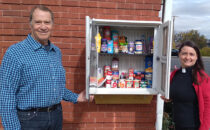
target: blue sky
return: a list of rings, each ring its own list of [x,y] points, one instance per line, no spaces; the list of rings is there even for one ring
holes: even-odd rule
[[[198,31],[201,35],[203,35],[208,39],[210,39],[210,1],[208,0],[173,0],[173,16],[175,16],[175,22],[174,24],[175,32],[185,32],[193,29]]]

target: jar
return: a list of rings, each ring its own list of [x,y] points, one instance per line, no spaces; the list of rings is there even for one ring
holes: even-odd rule
[[[143,44],[141,40],[136,40],[135,43],[135,54],[142,54],[143,52]]]

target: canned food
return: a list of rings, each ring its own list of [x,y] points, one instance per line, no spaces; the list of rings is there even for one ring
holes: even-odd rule
[[[111,66],[105,65],[104,68],[104,76],[105,78],[108,70],[111,71]]]
[[[127,80],[125,81],[126,85],[126,88],[132,88],[133,87],[133,83],[132,80]]]
[[[133,87],[135,88],[139,88],[139,85],[140,81],[138,80],[133,80]]]
[[[130,68],[132,69],[129,69],[129,79],[132,80],[133,80],[134,76],[134,69]]]
[[[112,71],[112,75],[114,80],[118,80],[119,78],[119,70],[114,70],[116,71]]]
[[[118,84],[119,88],[125,88],[125,79],[120,79],[119,82],[119,86]]]
[[[109,80],[113,79],[112,78],[112,71],[108,70],[106,75],[106,79]]]
[[[116,80],[112,80],[112,86],[111,84],[112,88],[117,88],[117,81]]]
[[[111,80],[106,80],[106,88],[111,88]]]

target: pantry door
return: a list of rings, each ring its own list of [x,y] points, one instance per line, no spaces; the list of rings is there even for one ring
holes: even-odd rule
[[[86,16],[86,98],[89,99],[89,89],[90,85],[92,87],[97,87],[97,70],[98,56],[97,54],[95,45],[91,45],[91,43],[95,43],[94,37],[92,36],[95,36],[97,31],[98,31],[98,28],[95,26],[93,26],[92,21],[89,16]]]
[[[154,76],[155,76],[156,79],[155,80],[157,84],[156,85],[157,91],[167,98],[169,98],[170,77],[171,54],[172,38],[172,24],[174,24],[170,21],[166,21],[168,22],[164,23],[157,28],[155,32],[156,41],[155,43],[158,50],[157,50],[155,59],[153,60],[156,60],[156,65],[154,69],[154,71],[156,71]]]

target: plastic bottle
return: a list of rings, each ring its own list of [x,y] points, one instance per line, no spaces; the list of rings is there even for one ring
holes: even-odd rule
[[[100,33],[97,33],[96,37],[95,35],[96,48],[98,53],[100,53],[101,45],[101,37]]]

